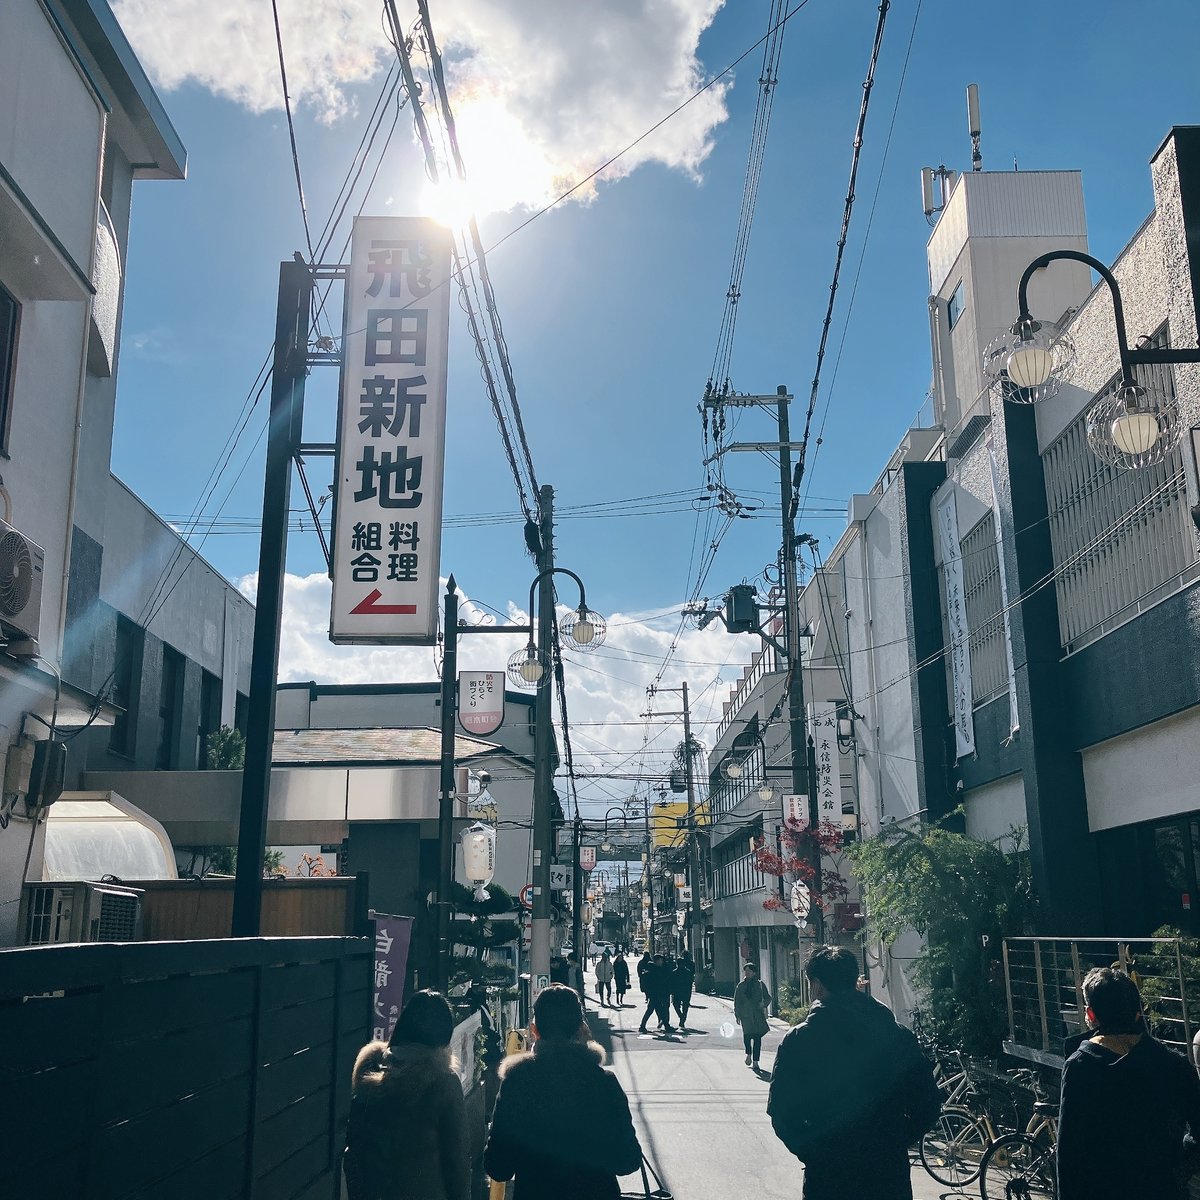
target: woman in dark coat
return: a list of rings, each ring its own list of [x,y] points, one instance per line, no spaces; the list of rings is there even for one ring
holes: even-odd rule
[[[671,984],[671,997],[679,1022],[680,1029],[684,1029],[690,1007],[696,972],[695,964],[689,955],[683,954],[676,962]]]
[[[459,1077],[452,1068],[449,1047],[454,1025],[451,1009],[443,995],[429,990],[416,993],[402,1010],[389,1043],[371,1042],[359,1052],[352,1075],[352,1099],[343,1166],[350,1200],[470,1200],[470,1157],[464,1098]]]
[[[762,1039],[769,1031],[767,1008],[771,999],[769,991],[758,977],[757,968],[748,962],[743,969],[744,976],[734,992],[734,1011],[735,1019],[742,1029],[746,1058],[746,1064],[758,1069]]]
[[[614,982],[617,1005],[622,1006],[625,993],[628,989],[630,981],[630,972],[628,963],[623,952],[618,952],[613,964]]]
[[[591,1042],[578,995],[563,985],[550,985],[541,992],[534,1005],[533,1051],[508,1058],[500,1067],[502,1078],[484,1158],[485,1169],[493,1180],[515,1179],[514,1200],[619,1200],[618,1176],[635,1173],[641,1165],[641,1152],[625,1095],[615,1076],[603,1067],[603,1049]]]

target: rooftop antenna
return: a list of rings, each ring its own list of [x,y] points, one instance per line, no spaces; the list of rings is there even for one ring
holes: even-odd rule
[[[980,147],[981,127],[979,96],[979,89],[977,84],[972,83],[967,85],[967,103],[969,132],[972,142],[972,172],[978,172],[982,170],[982,156]]]
[[[949,200],[957,174],[954,170],[942,164],[936,168],[928,167],[921,168],[921,185],[923,210],[930,227],[936,226],[938,214],[943,211]]]

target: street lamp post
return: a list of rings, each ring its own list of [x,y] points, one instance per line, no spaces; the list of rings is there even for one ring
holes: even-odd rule
[[[1164,365],[1200,362],[1200,348],[1128,347],[1120,288],[1109,267],[1090,255],[1076,250],[1054,250],[1038,256],[1025,268],[1017,288],[1018,316],[1012,327],[989,345],[984,354],[984,373],[1011,403],[1036,403],[1056,394],[1074,362],[1076,350],[1068,334],[1053,322],[1035,319],[1029,311],[1028,288],[1032,275],[1058,259],[1084,263],[1098,273],[1111,292],[1120,371],[1113,394],[1095,397],[1087,416],[1087,439],[1093,452],[1111,466],[1134,470],[1162,462],[1178,444],[1183,432],[1183,421],[1178,402],[1153,386],[1138,381],[1134,368],[1138,365]]]

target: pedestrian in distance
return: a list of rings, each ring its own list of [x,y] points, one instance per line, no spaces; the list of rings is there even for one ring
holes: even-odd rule
[[[514,1200],[619,1200],[618,1176],[636,1173],[643,1160],[626,1097],[616,1077],[603,1066],[604,1052],[592,1041],[577,994],[562,985],[551,985],[541,992],[534,1004],[532,1051],[506,1059],[500,1068],[502,1079],[484,1157],[485,1170],[493,1180],[515,1179]]]
[[[647,1023],[650,1017],[656,1013],[659,983],[661,972],[654,958],[647,954],[638,964],[639,986],[645,998],[645,1009],[640,1023],[639,1032],[643,1034],[647,1033]]]
[[[734,991],[734,1009],[735,1021],[741,1026],[746,1057],[745,1064],[759,1070],[762,1038],[769,1032],[768,1009],[771,999],[769,991],[759,978],[757,968],[749,962],[743,968],[743,978]]]
[[[550,964],[549,974],[552,983],[568,984],[569,976],[569,965],[566,959],[561,954],[553,957]]]
[[[1194,1139],[1200,1137],[1200,1081],[1188,1061],[1159,1042],[1147,1031],[1137,984],[1122,969],[1100,968],[1091,970],[1081,984],[1089,1030],[1063,1067],[1057,1156],[1059,1200],[1124,1200],[1133,1196],[1168,1200],[1179,1200],[1186,1195],[1186,1163],[1195,1156]]]
[[[812,950],[805,967],[813,998],[807,1019],[786,1035],[776,1054],[768,1107],[774,1131],[787,1148],[805,1164],[803,1198],[811,1200],[913,1200],[908,1149],[939,1117],[942,1095],[912,1032],[898,1025],[889,1009],[855,988],[860,966],[854,954],[843,948],[824,946]]]
[[[647,949],[642,955],[638,962],[636,967],[639,985],[639,989],[646,995],[645,976],[647,972],[653,964],[653,957]]]
[[[351,1105],[343,1163],[349,1200],[468,1200],[470,1192],[470,1150],[464,1099],[460,1080],[452,1065],[449,1046],[455,1024],[450,1006],[441,994],[427,989],[412,996],[400,1014],[389,1042],[375,1041],[362,1048],[353,1067]]]
[[[696,971],[695,964],[689,955],[683,954],[676,962],[671,985],[671,997],[681,1030],[685,1028],[693,990]]]
[[[595,965],[595,972],[597,992],[601,1005],[605,1007],[612,1007],[612,985],[614,969],[609,949],[605,949]]]
[[[658,1030],[673,1034],[674,1028],[671,1023],[670,1002],[674,973],[673,960],[661,953],[654,956],[653,990],[652,994],[653,1010],[658,1021]]]
[[[613,975],[617,1006],[623,1007],[624,996],[628,990],[630,979],[630,973],[629,966],[623,951],[618,951],[613,963]]]

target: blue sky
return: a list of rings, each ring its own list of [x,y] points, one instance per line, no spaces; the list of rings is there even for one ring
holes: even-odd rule
[[[1119,0],[1066,0],[1020,15],[1009,6],[929,0],[913,0],[892,3],[866,134],[854,217],[818,409],[830,414],[809,484],[814,509],[799,524],[831,544],[844,526],[844,498],[869,487],[923,401],[930,378],[924,250],[929,231],[919,205],[918,171],[923,164],[970,168],[964,86],[981,85],[984,168],[1082,169],[1093,254],[1111,261],[1152,208],[1148,160],[1171,125],[1200,122],[1200,7],[1191,0],[1159,0],[1145,21]],[[701,493],[699,401],[711,362],[728,279],[760,58],[756,51],[736,70],[723,107],[686,110],[638,151],[660,157],[598,187],[589,202],[561,204],[507,241],[489,258],[536,467],[563,509],[646,495]],[[114,469],[159,512],[176,517],[193,512],[271,342],[278,261],[304,245],[285,122],[277,104],[278,76],[269,20],[203,63],[216,9],[243,10],[234,0],[211,0],[201,14],[183,0],[115,4],[189,151],[189,180],[135,188]],[[693,51],[703,77],[731,62],[765,33],[768,0],[612,0],[567,0],[521,8],[538,32],[504,27],[506,5],[492,0],[430,1],[435,29],[444,19],[450,90],[493,76],[518,120],[560,134],[571,165],[594,167],[669,111]],[[731,381],[739,391],[770,392],[784,382],[797,394],[797,424],[812,376],[877,6],[864,0],[812,0],[789,22],[741,305]],[[311,222],[323,226],[381,79],[352,47],[382,45],[373,4],[322,2],[279,1],[297,108],[296,131]],[[563,519],[558,528],[559,562],[583,574],[592,606],[621,620],[680,607],[693,581],[694,514],[689,510],[654,516]],[[518,507],[460,313],[452,308],[446,511],[451,517]],[[430,652],[335,651],[320,644],[321,552],[312,533],[292,535],[289,563],[310,636],[291,644],[284,674],[306,678],[429,677]],[[633,720],[645,704],[642,692],[678,622],[671,617],[614,627],[613,645],[576,676],[583,720]],[[532,569],[517,524],[448,526],[441,561],[472,599],[501,610],[524,601]],[[711,721],[726,690],[712,681],[748,660],[753,641],[688,633],[664,682],[687,677]],[[263,400],[205,511],[257,520],[261,506]],[[712,597],[771,562],[778,546],[777,516],[736,522],[701,591]],[[417,204],[422,162],[405,114],[367,211],[404,213]],[[257,537],[221,530],[203,543],[205,557],[232,579],[255,571]],[[739,496],[778,498],[775,470],[759,456],[737,455],[727,479]],[[331,438],[336,377],[329,371],[310,380],[306,429],[312,440]],[[322,9],[355,25],[342,62],[315,46],[337,36],[313,14]],[[595,761],[618,762],[643,735],[635,728],[611,729]],[[166,404],[185,455],[163,454],[150,432]],[[529,214],[523,207],[480,218],[488,246]],[[518,47],[502,61],[471,48],[470,19],[496,44]],[[881,165],[910,34],[912,51],[881,178]],[[747,416],[739,436],[770,437],[762,416]],[[579,111],[591,114],[583,141],[568,128]],[[569,69],[547,82],[557,46]],[[717,9],[696,44],[697,12]],[[326,54],[306,86],[305,56]],[[330,121],[331,108],[359,108]]]

